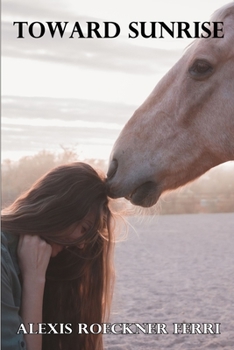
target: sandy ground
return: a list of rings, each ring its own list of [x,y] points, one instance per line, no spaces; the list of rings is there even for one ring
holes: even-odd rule
[[[217,349],[234,350],[234,213],[219,214],[170,215],[164,216],[138,218],[134,217],[128,220],[136,230],[130,229],[127,240],[116,245],[116,269],[117,273],[113,308],[110,323],[165,323],[168,334],[116,334],[104,335],[106,350],[138,350],[155,349],[159,350],[168,349],[184,350],[193,349]],[[173,323],[213,323],[220,323],[221,334],[173,334]]]

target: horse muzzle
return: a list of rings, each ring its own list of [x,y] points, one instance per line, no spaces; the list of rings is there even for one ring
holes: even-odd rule
[[[150,181],[141,185],[135,189],[132,193],[125,197],[126,199],[130,200],[131,203],[138,206],[145,207],[150,207],[154,205],[157,201],[160,196],[161,192],[158,189],[158,188],[157,184],[151,181]]]

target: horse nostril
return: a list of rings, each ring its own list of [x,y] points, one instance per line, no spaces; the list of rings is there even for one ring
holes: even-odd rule
[[[118,167],[118,163],[116,159],[113,159],[110,164],[107,174],[107,178],[110,179],[114,176],[116,172]]]

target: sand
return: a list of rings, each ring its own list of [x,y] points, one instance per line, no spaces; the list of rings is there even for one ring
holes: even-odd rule
[[[104,336],[106,350],[138,350],[155,349],[159,350],[168,349],[184,350],[193,349],[217,349],[234,350],[234,213],[218,214],[171,215],[139,218],[133,217],[128,220],[135,229],[130,228],[127,240],[116,245],[116,284],[111,318],[109,323],[158,323],[165,324],[168,334],[121,334],[108,334]],[[220,324],[220,334],[189,334],[173,334],[173,323],[197,323],[204,327],[202,323]]]

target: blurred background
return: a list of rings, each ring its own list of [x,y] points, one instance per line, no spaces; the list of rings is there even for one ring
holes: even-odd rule
[[[33,3],[28,0],[2,0],[2,196],[2,206],[7,205],[21,192],[28,188],[34,180],[54,166],[74,160],[84,160],[106,171],[109,157],[113,145],[121,130],[134,111],[146,98],[160,79],[182,55],[187,45],[191,43],[192,39],[173,39],[168,37],[163,39],[128,38],[128,24],[133,21],[175,21],[200,22],[207,21],[215,10],[228,2],[220,0],[206,1],[159,1],[147,0],[140,2],[121,0],[117,2],[107,1],[44,0]],[[232,161],[210,171],[197,181],[163,197],[157,207],[148,210],[153,213],[159,208],[160,213],[226,212],[234,211],[234,166]],[[25,29],[25,39],[17,39],[17,27],[12,25],[14,21],[38,22],[55,21],[68,21],[71,31],[75,22],[79,22],[85,34],[87,21],[115,21],[121,26],[121,34],[116,39],[87,39],[77,38],[69,39],[69,29],[63,38],[55,34],[54,39],[47,33],[40,39],[32,39]]]

